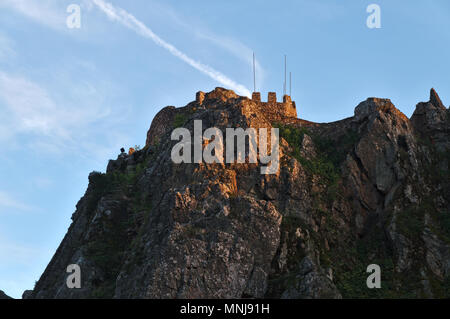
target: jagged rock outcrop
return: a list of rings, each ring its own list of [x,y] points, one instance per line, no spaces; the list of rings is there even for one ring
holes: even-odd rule
[[[449,110],[445,108],[445,107],[434,89],[431,89],[430,96],[430,101],[425,103],[423,102],[418,104],[411,118],[411,121],[415,129],[424,137],[429,138],[431,143],[435,144],[439,151],[443,151],[448,150],[450,146],[449,143],[448,136],[450,128],[450,123]]]
[[[152,123],[147,135],[146,145],[154,145],[159,143],[159,138],[168,130],[169,130],[172,125],[176,111],[174,106],[167,106],[157,113],[154,120]]]
[[[337,122],[318,124],[296,118],[297,108],[286,96],[281,104],[271,94],[268,102],[261,102],[258,93],[250,99],[221,88],[208,93],[198,92],[196,100],[181,108],[168,107],[159,112],[151,124],[145,148],[130,155],[122,155],[109,163],[106,174],[94,172],[89,176],[89,186],[72,217],[73,223],[29,298],[251,298],[450,297],[450,241],[448,112],[433,89],[429,103],[419,103],[411,121],[387,99],[369,98],[356,107],[354,116]],[[262,176],[259,163],[174,164],[171,159],[171,149],[176,142],[169,138],[174,127],[184,127],[194,132],[194,120],[202,120],[203,128],[216,127],[224,131],[227,127],[254,128],[278,127],[280,131],[280,168],[276,174]],[[368,289],[366,285],[366,266],[376,263],[382,268],[382,289]],[[66,266],[77,263],[82,269],[82,289],[68,289],[66,285]]]

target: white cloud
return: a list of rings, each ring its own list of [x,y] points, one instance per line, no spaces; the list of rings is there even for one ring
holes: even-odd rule
[[[143,23],[137,19],[131,14],[120,8],[114,7],[113,5],[102,0],[92,0],[94,4],[108,16],[111,20],[115,20],[144,37],[150,39],[176,57],[225,86],[234,90],[239,94],[250,96],[250,91],[243,85],[232,80],[222,73],[209,66],[195,60],[178,50],[176,47],[162,39],[157,35]]]

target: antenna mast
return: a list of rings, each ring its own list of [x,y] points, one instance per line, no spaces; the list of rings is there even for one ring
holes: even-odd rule
[[[289,94],[290,92],[289,96],[291,96],[291,92],[292,86],[291,87],[292,81],[292,74],[293,73],[289,72],[289,81],[290,83],[289,82],[290,86]]]
[[[284,91],[284,95],[286,95],[287,87],[286,74],[287,68],[286,64],[287,66],[287,58],[285,54],[284,59],[285,57],[284,62],[284,89],[283,87]]]
[[[256,92],[256,75],[255,60],[255,54],[253,51],[253,72],[254,88],[254,92]]]

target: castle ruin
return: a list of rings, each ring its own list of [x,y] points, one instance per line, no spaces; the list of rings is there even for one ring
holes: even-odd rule
[[[290,95],[283,95],[283,102],[277,102],[277,97],[275,92],[269,92],[267,102],[261,102],[261,96],[260,92],[253,92],[252,97],[252,101],[259,103],[260,106],[263,112],[268,113],[277,113],[283,116],[288,117],[292,117],[297,118],[297,113],[295,101],[292,101]]]
[[[259,105],[260,109],[266,114],[271,116],[273,118],[285,117],[292,118],[297,118],[297,111],[295,101],[292,101],[290,95],[283,95],[283,102],[277,102],[277,97],[275,92],[268,92],[267,102],[261,102],[261,92],[253,92],[252,95],[251,101]],[[220,88],[216,88],[216,89],[208,93],[200,91],[196,93],[196,103],[202,105],[205,99],[210,100],[208,99],[214,98],[219,99],[225,101],[230,98],[239,98],[233,91]]]

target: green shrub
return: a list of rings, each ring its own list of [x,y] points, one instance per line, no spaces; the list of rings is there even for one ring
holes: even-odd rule
[[[185,123],[187,119],[185,115],[181,113],[179,113],[175,115],[173,123],[174,128],[182,127]]]
[[[302,128],[292,127],[277,123],[273,125],[279,129],[280,137],[284,138],[289,144],[293,150],[291,155],[299,161],[306,170],[313,174],[321,176],[326,182],[326,184],[331,185],[336,184],[339,179],[339,172],[332,160],[330,155],[335,153],[331,148],[333,147],[334,143],[311,134],[306,128]],[[307,159],[301,155],[301,152],[303,140],[305,134],[312,136],[316,149],[317,156],[312,160]]]
[[[415,241],[421,238],[422,233],[424,228],[424,219],[425,211],[420,207],[411,207],[399,213],[397,217],[397,226],[400,233]]]

